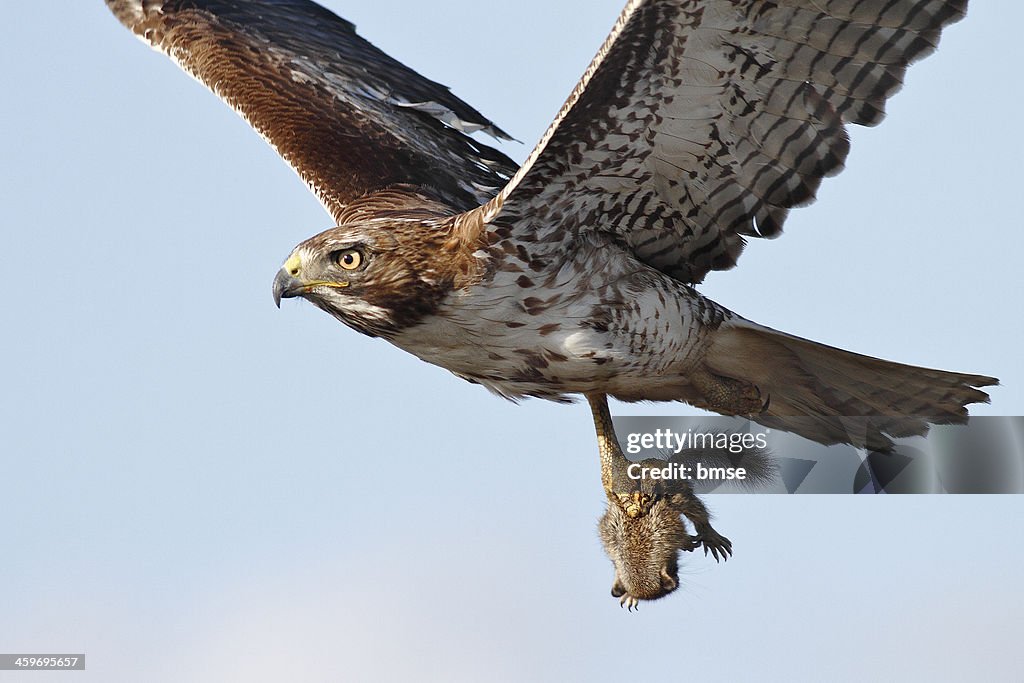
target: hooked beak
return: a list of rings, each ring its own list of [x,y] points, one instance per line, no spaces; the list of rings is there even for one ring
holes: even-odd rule
[[[280,308],[281,299],[286,298],[292,298],[298,296],[303,292],[304,284],[290,273],[287,267],[282,267],[274,279],[273,288],[273,296],[276,307]]]

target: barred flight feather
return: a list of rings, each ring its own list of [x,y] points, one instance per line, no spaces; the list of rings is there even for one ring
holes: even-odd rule
[[[617,234],[637,258],[679,280],[696,284],[710,271],[733,267],[743,247],[743,237],[778,237],[790,208],[812,202],[823,178],[839,173],[850,149],[844,124],[876,125],[884,116],[885,101],[901,87],[908,63],[934,50],[942,28],[964,16],[966,0],[650,0],[629,2],[612,33],[546,135],[514,179],[484,211],[489,220],[520,232],[537,231],[536,207],[543,207],[545,235],[551,240],[568,239],[582,231],[595,230]]]

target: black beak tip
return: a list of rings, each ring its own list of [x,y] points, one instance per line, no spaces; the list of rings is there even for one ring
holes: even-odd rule
[[[297,280],[285,269],[281,269],[276,276],[273,285],[272,292],[274,301],[277,308],[280,309],[282,299],[296,296],[296,291],[299,284]]]

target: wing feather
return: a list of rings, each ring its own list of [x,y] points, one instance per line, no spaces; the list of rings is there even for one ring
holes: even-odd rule
[[[241,114],[292,166],[337,221],[347,205],[364,195],[397,184],[413,184],[456,209],[467,210],[491,198],[517,168],[507,156],[463,134],[480,130],[505,140],[509,136],[447,89],[400,64],[357,35],[353,25],[309,0],[106,0],[116,17],[142,40],[164,52]]]
[[[908,64],[935,49],[944,26],[963,17],[967,0],[632,0],[547,133],[508,185],[482,211],[486,221],[505,227],[509,235],[543,232],[550,242],[573,239],[580,231],[603,230],[646,263],[686,282],[700,282],[708,272],[734,266],[747,236],[774,237],[781,233],[788,210],[812,202],[823,178],[840,173],[849,151],[846,124],[876,125],[884,118],[886,100],[900,88]]]

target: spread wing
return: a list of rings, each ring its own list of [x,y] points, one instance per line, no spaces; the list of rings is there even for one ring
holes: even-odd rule
[[[967,0],[630,0],[600,52],[527,162],[484,213],[489,222],[495,221],[533,241],[593,230],[605,231],[644,262],[684,282],[700,282],[709,271],[732,268],[748,237],[779,236],[789,208],[812,202],[822,178],[839,173],[850,148],[844,124],[875,125],[883,119],[885,102],[900,87],[909,62],[934,50],[942,27],[963,17]]]
[[[400,182],[430,189],[439,201],[466,210],[492,198],[517,168],[506,156],[462,134],[479,130],[508,139],[502,131],[443,86],[425,78],[391,58],[357,35],[352,24],[308,0],[105,0],[118,19],[144,41],[167,54],[242,115],[298,173],[338,222],[346,204],[368,193]]]

